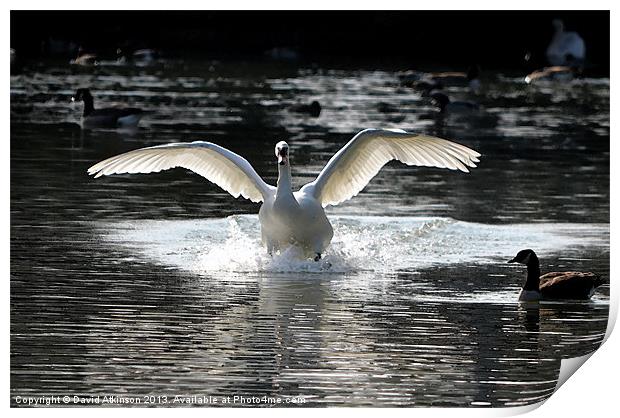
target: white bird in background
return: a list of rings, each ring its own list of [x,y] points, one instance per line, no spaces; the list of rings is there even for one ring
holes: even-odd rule
[[[150,173],[177,167],[182,167],[193,171],[219,186],[236,198],[241,196],[254,202],[263,202],[259,212],[262,240],[270,254],[293,245],[301,248],[305,257],[318,261],[333,238],[333,230],[324,210],[326,206],[339,204],[357,195],[388,161],[395,160],[411,165],[445,168],[467,172],[467,167],[476,167],[480,154],[465,146],[443,139],[388,129],[367,129],[360,132],[332,157],[314,181],[305,185],[297,192],[292,191],[288,144],[283,141],[277,143],[275,149],[279,172],[277,188],[264,182],[247,160],[224,148],[209,142],[174,143],[134,150],[99,162],[88,169],[88,173],[97,176],[126,173]]]
[[[579,65],[583,64],[586,52],[585,42],[577,32],[568,32],[564,31],[564,26],[563,21],[559,19],[555,19],[552,23],[555,29],[554,35],[546,51],[547,58],[550,64],[554,66],[575,65]]]

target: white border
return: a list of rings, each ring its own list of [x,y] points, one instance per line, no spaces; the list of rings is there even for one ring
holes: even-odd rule
[[[553,415],[578,416],[610,416],[614,409],[617,393],[618,360],[616,353],[620,352],[620,340],[616,333],[610,335],[616,320],[618,308],[618,293],[613,285],[611,291],[610,319],[606,336],[607,340],[588,362],[588,366],[580,369],[541,407],[477,409],[473,408],[443,409],[392,409],[388,410],[368,408],[333,408],[322,410],[321,414],[332,415],[351,412],[360,417],[378,413],[402,416],[413,414],[423,417],[457,416],[462,417],[505,416],[534,410],[531,416]],[[591,0],[586,3],[574,1],[551,1],[529,0],[496,2],[476,0],[463,1],[445,0],[440,3],[384,0],[379,2],[344,0],[318,0],[302,2],[265,1],[257,2],[230,0],[225,2],[177,0],[173,2],[151,1],[128,1],[110,0],[103,3],[59,0],[52,3],[43,1],[8,1],[9,9],[49,9],[51,4],[56,9],[167,9],[171,10],[190,9],[291,9],[295,10],[318,9],[375,9],[379,4],[383,10],[413,9],[426,10],[436,10],[438,6],[454,10],[485,9],[512,10],[583,9],[585,5],[590,10],[611,10],[611,45],[618,46],[618,32],[615,28],[618,22],[614,8],[616,2]],[[4,407],[8,409],[10,388],[9,382],[10,370],[9,322],[10,268],[9,264],[10,204],[10,167],[7,163],[10,155],[10,139],[8,116],[10,112],[10,95],[6,94],[4,104],[5,125],[3,139],[5,163],[2,167],[2,191],[5,198],[5,217],[1,227],[5,238],[3,242],[4,311],[7,316],[3,322],[2,345],[4,349],[3,363],[2,400]],[[155,416],[166,414],[222,415],[248,413],[259,416],[288,415],[292,413],[302,416],[316,414],[315,409],[254,409],[250,410],[240,409],[227,410],[215,408],[205,409],[197,408],[169,411],[165,408],[149,409],[148,414]],[[21,416],[43,413],[50,416],[83,415],[107,416],[111,413],[125,415],[140,413],[132,409],[71,409],[24,409],[12,408],[9,413]],[[10,12],[2,14],[2,22],[5,34],[2,38],[3,50],[9,49]],[[617,176],[617,167],[611,162],[611,201],[612,219],[616,207],[615,180]],[[616,80],[618,67],[616,53],[611,56],[611,79]],[[2,67],[7,81],[10,66],[6,53],[2,57],[4,63]],[[611,143],[611,161],[615,162],[618,147],[612,138]],[[615,284],[616,263],[611,259],[610,276]],[[615,248],[614,222],[611,226],[611,249]],[[612,103],[611,122],[616,120]]]

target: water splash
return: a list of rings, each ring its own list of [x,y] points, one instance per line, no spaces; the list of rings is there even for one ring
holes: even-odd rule
[[[222,219],[157,221],[149,220],[100,225],[106,239],[151,262],[200,274],[216,272],[304,272],[308,273],[391,272],[403,271],[414,272],[433,266],[455,264],[487,264],[509,259],[520,249],[532,247],[542,256],[560,252],[577,253],[585,248],[599,247],[606,248],[609,242],[609,224],[583,224],[549,223],[496,225],[462,222],[450,218],[333,216],[332,221],[334,228],[334,239],[320,263],[301,258],[301,254],[293,247],[269,256],[260,242],[260,228],[257,215],[237,215]]]

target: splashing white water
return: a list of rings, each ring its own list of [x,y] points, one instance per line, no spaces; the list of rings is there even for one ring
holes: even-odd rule
[[[507,260],[522,248],[533,248],[542,256],[562,251],[577,252],[586,247],[607,247],[609,243],[609,224],[559,224],[555,223],[496,225],[463,222],[448,218],[335,216],[331,218],[334,228],[334,239],[320,262],[302,259],[294,247],[269,257],[260,241],[260,228],[257,215],[236,215],[223,219],[156,221],[148,220],[101,225],[107,239],[150,261],[200,274],[216,272],[282,272],[337,273],[363,271],[387,272],[404,271],[416,271],[436,265],[467,263],[474,264],[494,263]]]

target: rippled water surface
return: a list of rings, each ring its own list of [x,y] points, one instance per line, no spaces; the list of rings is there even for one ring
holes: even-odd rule
[[[609,278],[609,80],[585,79],[563,84],[524,85],[517,74],[485,74],[484,89],[475,95],[457,87],[447,90],[453,97],[480,101],[484,109],[472,114],[440,114],[421,94],[399,85],[395,69],[351,70],[255,63],[165,62],[149,67],[104,66],[77,70],[62,64],[31,64],[13,71],[11,78],[11,397],[51,395],[188,396],[271,396],[286,400],[303,399],[305,406],[501,406],[522,405],[543,400],[553,392],[561,359],[595,351],[606,332],[609,287],[600,288],[591,301],[520,306],[516,301],[525,269],[505,263],[521,249],[530,247],[538,251],[542,270],[591,270]],[[299,260],[293,250],[269,257],[259,244],[258,205],[233,198],[199,176],[180,169],[156,174],[89,178],[85,169],[99,160],[134,148],[176,141],[211,140],[245,156],[268,182],[276,182],[273,147],[279,139],[290,142],[295,186],[312,180],[332,154],[359,130],[371,127],[393,127],[454,139],[481,152],[481,164],[469,174],[389,163],[358,197],[327,212],[334,224],[335,238],[321,263]],[[80,106],[69,101],[77,87],[91,87],[96,106],[131,105],[151,111],[136,131],[80,130]],[[289,111],[291,105],[318,100],[324,109],[316,119]]]

